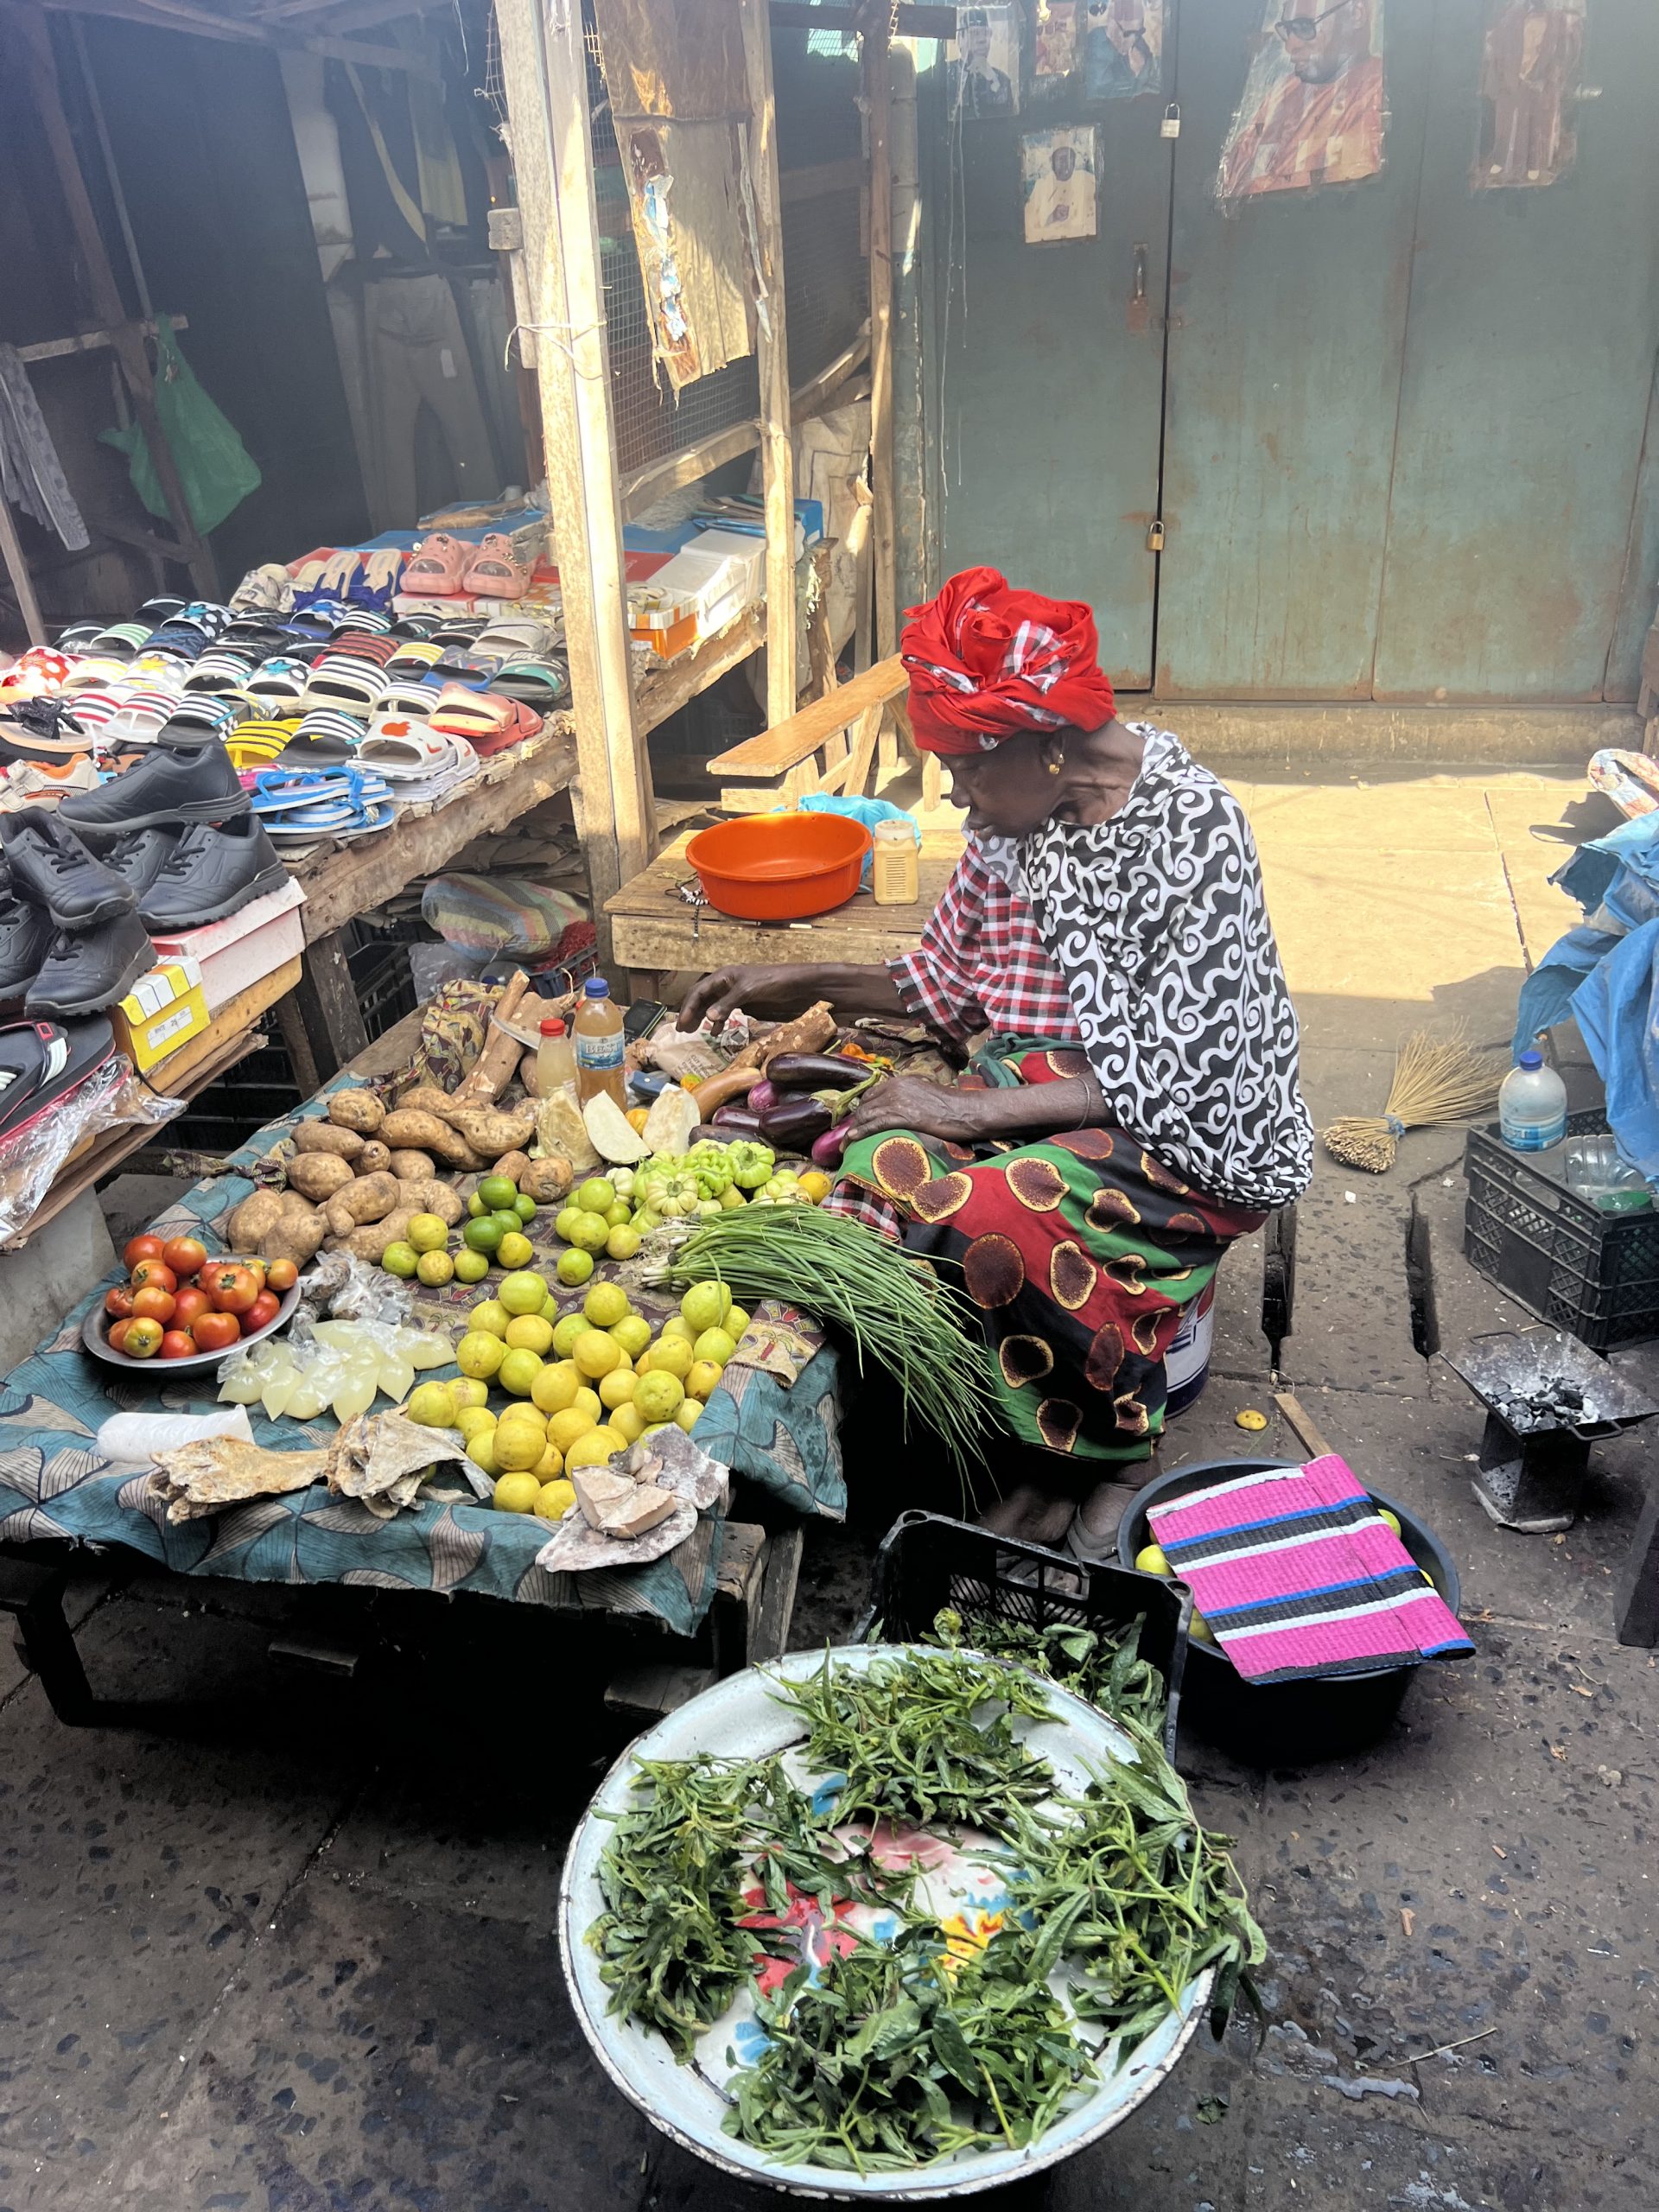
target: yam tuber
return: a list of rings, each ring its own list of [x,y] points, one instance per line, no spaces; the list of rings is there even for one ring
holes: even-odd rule
[[[446,1117],[448,1126],[461,1135],[472,1150],[487,1162],[507,1151],[523,1149],[536,1134],[537,1106],[528,1100],[516,1109],[507,1109],[486,1106],[466,1107],[452,1104]]]
[[[383,1138],[395,1151],[410,1147],[423,1151],[448,1166],[468,1169],[482,1165],[463,1135],[434,1114],[424,1110],[400,1108],[386,1116],[382,1125]]]
[[[371,1264],[378,1264],[389,1246],[405,1238],[410,1224],[418,1208],[401,1206],[378,1222],[359,1227],[345,1236],[330,1239],[332,1248],[344,1249]]]
[[[551,1154],[539,1160],[530,1161],[524,1173],[516,1178],[520,1193],[532,1199],[538,1206],[556,1204],[563,1198],[575,1179],[571,1163],[562,1155]]]
[[[354,1163],[356,1173],[360,1177],[391,1170],[392,1157],[390,1147],[376,1138],[365,1142]]]
[[[365,1139],[356,1132],[318,1118],[307,1118],[297,1123],[292,1141],[296,1154],[330,1154],[354,1164],[365,1148]]]
[[[266,1260],[289,1259],[301,1268],[309,1263],[320,1248],[327,1229],[321,1211],[297,1194],[260,1188],[232,1211],[225,1231],[232,1250],[252,1254]]]
[[[355,1228],[383,1218],[397,1208],[410,1204],[410,1187],[388,1172],[355,1179],[334,1196],[322,1211],[329,1233],[339,1237],[347,1237]]]
[[[423,1182],[400,1181],[398,1204],[416,1211],[434,1214],[448,1226],[453,1227],[462,1219],[465,1210],[461,1196],[453,1186],[435,1178]]]
[[[286,1171],[289,1185],[303,1198],[314,1203],[324,1203],[355,1179],[351,1163],[330,1153],[296,1154],[289,1161]]]
[[[406,1148],[392,1151],[390,1155],[390,1170],[403,1180],[424,1180],[431,1179],[435,1174],[435,1162],[429,1154],[417,1149]]]
[[[378,1135],[385,1115],[385,1107],[370,1089],[359,1087],[333,1093],[329,1099],[327,1110],[328,1120],[338,1126],[358,1133],[365,1137]]]
[[[531,1163],[528,1154],[521,1149],[513,1149],[505,1153],[493,1163],[490,1172],[494,1176],[505,1177],[517,1185],[521,1184],[523,1176],[530,1170]]]
[[[529,988],[529,977],[519,969],[505,983],[494,1004],[485,1044],[472,1070],[456,1089],[454,1103],[463,1109],[493,1104],[515,1073],[524,1046],[503,1025],[513,1016]]]

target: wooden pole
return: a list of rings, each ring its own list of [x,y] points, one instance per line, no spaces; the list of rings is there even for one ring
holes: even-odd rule
[[[739,0],[749,102],[748,162],[754,210],[760,298],[757,335],[766,550],[767,723],[778,724],[794,714],[798,697],[793,483],[781,210],[772,47],[766,0]]]
[[[655,809],[644,734],[636,716],[629,669],[626,575],[580,8],[571,0],[497,0],[496,14],[535,343],[544,448],[554,517],[577,738],[579,779],[573,795],[590,880],[601,959],[609,958],[606,900],[648,865],[656,849]]]
[[[172,453],[156,411],[152,378],[142,331],[129,321],[79,164],[63,103],[45,11],[35,6],[7,10],[17,30],[35,105],[49,146],[60,188],[83,263],[97,320],[106,327],[132,397],[178,541],[177,558],[188,566],[199,590],[212,597],[219,588],[213,551],[196,533]]]
[[[896,537],[893,489],[892,192],[890,35],[886,19],[880,16],[863,34],[863,69],[870,161],[869,276],[872,385],[872,478],[876,650],[878,658],[886,658],[897,650]]]
[[[44,645],[48,640],[41,610],[10,510],[3,494],[0,493],[0,556],[18,601],[29,645]]]

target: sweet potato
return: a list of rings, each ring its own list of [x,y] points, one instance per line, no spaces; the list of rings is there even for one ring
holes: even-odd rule
[[[366,1088],[358,1088],[333,1093],[328,1102],[327,1117],[334,1124],[367,1137],[378,1134],[385,1116],[385,1109],[378,1097]]]
[[[296,1154],[331,1154],[347,1162],[355,1163],[365,1148],[365,1139],[356,1132],[315,1117],[301,1121],[296,1129],[293,1141]]]
[[[315,1256],[327,1229],[321,1211],[296,1193],[260,1188],[241,1203],[232,1214],[225,1231],[232,1249],[253,1254],[267,1260],[289,1259],[302,1268]]]
[[[400,1108],[386,1116],[382,1125],[382,1138],[394,1151],[407,1148],[420,1149],[448,1166],[468,1168],[482,1164],[466,1139],[436,1116],[425,1110]]]
[[[531,1165],[527,1154],[519,1148],[506,1152],[494,1162],[490,1173],[493,1175],[505,1177],[518,1185]]]
[[[453,1186],[435,1178],[422,1181],[400,1181],[398,1205],[417,1211],[434,1214],[448,1226],[454,1227],[463,1217],[465,1208],[460,1195]]]
[[[528,1096],[536,1099],[539,1095],[537,1080],[537,1053],[534,1051],[525,1051],[520,1059],[518,1071],[518,1078]]]
[[[431,1179],[435,1174],[435,1163],[429,1154],[416,1149],[406,1148],[391,1151],[390,1157],[390,1170],[403,1180],[424,1180]]]
[[[409,1186],[387,1172],[355,1179],[338,1192],[323,1209],[329,1233],[339,1237],[348,1237],[355,1228],[379,1220],[397,1208],[409,1204]]]
[[[289,1186],[312,1203],[324,1203],[355,1179],[351,1163],[330,1153],[306,1153],[295,1154],[287,1166]]]
[[[575,1179],[570,1162],[560,1155],[550,1155],[540,1160],[529,1162],[524,1172],[516,1179],[521,1194],[531,1198],[539,1205],[554,1204],[563,1198]]]
[[[452,1103],[448,1094],[430,1084],[423,1084],[415,1088],[397,1103],[398,1112],[424,1112],[435,1114],[441,1119],[447,1119],[447,1110]]]
[[[523,1148],[535,1135],[537,1108],[534,1101],[527,1101],[516,1109],[505,1109],[487,1106],[450,1107],[445,1118],[449,1128],[458,1132],[473,1150],[486,1160],[493,1160],[505,1152]]]
[[[365,1141],[354,1163],[356,1174],[359,1177],[390,1171],[392,1157],[391,1150],[385,1143],[377,1139]]]
[[[371,1264],[378,1264],[389,1245],[404,1239],[416,1209],[401,1206],[379,1222],[358,1227],[346,1236],[331,1239],[331,1247],[344,1249]]]

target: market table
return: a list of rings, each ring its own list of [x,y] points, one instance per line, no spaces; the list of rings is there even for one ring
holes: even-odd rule
[[[615,960],[628,971],[634,997],[656,997],[661,977],[677,971],[707,971],[728,965],[780,963],[876,963],[913,950],[963,849],[960,832],[924,832],[921,841],[918,900],[912,906],[878,905],[868,888],[838,908],[802,922],[753,922],[734,919],[706,906],[690,906],[680,895],[680,887],[697,880],[684,855],[690,835],[680,837],[607,902]]]
[[[676,1550],[646,1566],[556,1574],[537,1565],[549,1525],[458,1496],[428,1500],[386,1522],[323,1487],[249,1500],[203,1519],[173,1524],[148,1494],[149,1468],[111,1462],[97,1447],[99,1426],[116,1410],[205,1411],[216,1402],[216,1374],[137,1376],[99,1364],[81,1347],[80,1323],[118,1276],[98,1283],[0,1385],[0,1610],[15,1613],[48,1688],[67,1684],[62,1718],[91,1718],[59,1605],[63,1569],[40,1564],[84,1543],[118,1547],[182,1575],[480,1595],[563,1614],[627,1616],[686,1639],[709,1621],[714,1665],[724,1673],[783,1644],[799,1554],[798,1533],[779,1539],[712,1512]],[[825,1344],[786,1391],[774,1376],[746,1369],[712,1394],[697,1427],[702,1448],[800,1515],[841,1518],[846,1505],[839,1443],[839,1357]],[[209,1246],[223,1246],[222,1222],[255,1186],[250,1171],[305,1117],[323,1112],[328,1092],[359,1080],[350,1071],[285,1118],[262,1129],[231,1159],[232,1173],[199,1181],[153,1224],[162,1236],[203,1232]],[[336,1433],[333,1418],[268,1421],[257,1407],[249,1408],[256,1441],[276,1450],[319,1449]],[[414,1287],[418,1316],[458,1338],[480,1286]],[[632,1710],[650,1711],[696,1687],[683,1667],[677,1679],[620,1699]],[[384,1071],[413,1039],[413,1021],[365,1057]],[[556,1249],[545,1223],[537,1241],[538,1266]],[[566,1311],[581,1305],[582,1290],[558,1293]]]

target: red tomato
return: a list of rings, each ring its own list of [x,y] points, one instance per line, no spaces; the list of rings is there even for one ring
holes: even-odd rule
[[[253,1275],[261,1292],[266,1287],[267,1281],[266,1262],[257,1257],[251,1257],[240,1262]]]
[[[174,1272],[158,1259],[143,1261],[131,1271],[131,1287],[136,1291],[147,1287],[156,1288],[171,1294],[178,1288],[178,1280]]]
[[[212,1310],[211,1301],[206,1292],[196,1287],[186,1287],[175,1294],[174,1321],[179,1329],[190,1329],[201,1314]]]
[[[130,1358],[146,1359],[154,1356],[162,1343],[163,1333],[160,1320],[138,1316],[126,1324],[124,1341],[121,1348]]]
[[[126,1338],[131,1325],[131,1316],[114,1322],[108,1331],[107,1340],[111,1349],[118,1352],[124,1351]]]
[[[133,1312],[136,1316],[153,1319],[165,1325],[175,1319],[176,1303],[175,1294],[153,1284],[140,1288],[133,1294]]]
[[[235,1313],[214,1311],[202,1314],[194,1324],[192,1333],[198,1351],[216,1352],[227,1350],[240,1338],[241,1324]]]
[[[245,1317],[245,1331],[250,1335],[264,1327],[276,1319],[280,1310],[280,1300],[270,1290],[264,1290],[258,1295]]]
[[[134,1312],[132,1291],[124,1286],[111,1289],[106,1295],[105,1303],[106,1313],[113,1319],[130,1319]]]
[[[215,1262],[206,1269],[203,1285],[217,1311],[239,1315],[249,1311],[259,1294],[259,1286],[249,1268],[236,1262]]]
[[[181,1280],[195,1275],[206,1263],[207,1255],[204,1245],[194,1237],[177,1237],[168,1241],[161,1255],[164,1263]]]
[[[162,1259],[164,1250],[164,1243],[160,1237],[147,1234],[136,1236],[130,1240],[124,1249],[123,1258],[124,1265],[130,1270],[147,1259]]]
[[[288,1259],[280,1259],[269,1264],[266,1273],[266,1284],[268,1288],[281,1294],[292,1288],[298,1281],[298,1268],[295,1262]]]
[[[166,1331],[160,1340],[160,1356],[162,1359],[174,1359],[194,1356],[199,1349],[189,1332],[175,1328]]]

